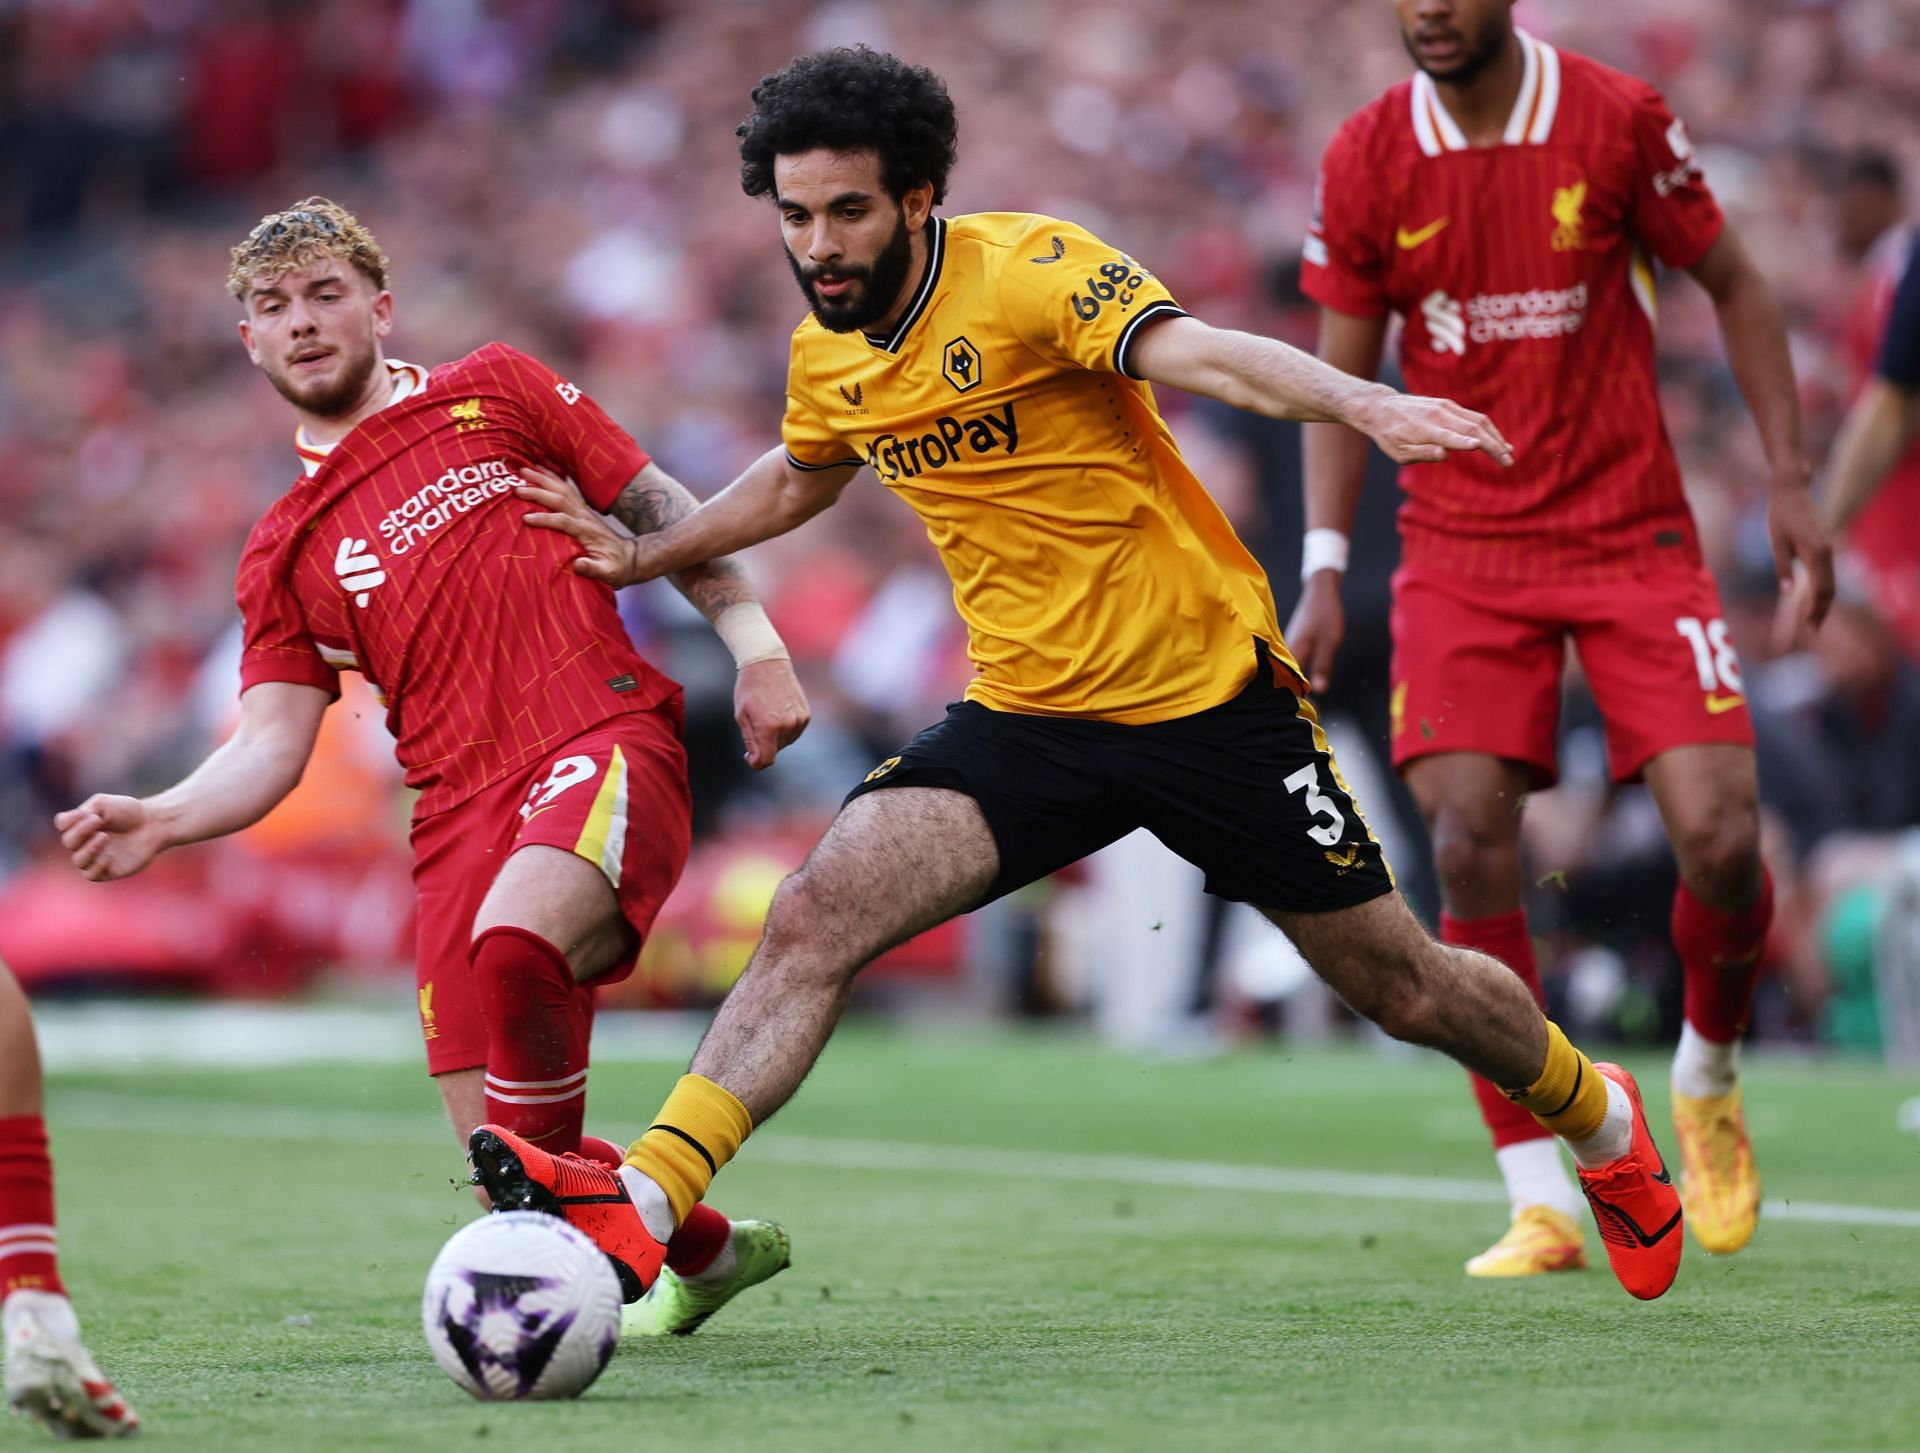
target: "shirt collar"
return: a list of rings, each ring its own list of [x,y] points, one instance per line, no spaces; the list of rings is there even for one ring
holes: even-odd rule
[[[393,378],[393,390],[382,410],[410,397],[424,389],[428,380],[428,370],[418,365],[390,358],[385,364]],[[295,449],[305,474],[310,477],[317,473],[335,447],[335,443],[318,443],[310,437],[304,425],[296,427],[294,439]]]

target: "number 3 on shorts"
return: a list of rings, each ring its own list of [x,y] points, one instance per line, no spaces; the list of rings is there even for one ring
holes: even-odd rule
[[[1330,819],[1327,823],[1308,829],[1308,836],[1325,847],[1331,847],[1340,842],[1345,826],[1345,818],[1333,800],[1319,790],[1317,779],[1317,763],[1308,763],[1283,780],[1289,793],[1304,791],[1307,810],[1317,817],[1323,814]]]

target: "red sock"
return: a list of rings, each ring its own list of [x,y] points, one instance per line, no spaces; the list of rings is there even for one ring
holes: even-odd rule
[[[40,1115],[0,1117],[0,1300],[19,1288],[66,1293],[58,1271],[52,1169],[43,1119]]]
[[[514,926],[491,928],[472,945],[471,965],[482,1016],[489,1035],[484,1101],[489,1119],[557,1154],[579,1149],[587,1085],[589,1012],[583,1015],[579,989],[561,952],[537,935]]]
[[[731,1230],[731,1223],[724,1215],[703,1203],[696,1202],[668,1244],[666,1265],[678,1275],[692,1275],[704,1270],[711,1264],[725,1246]]]
[[[1675,892],[1671,921],[1671,935],[1684,970],[1684,1018],[1704,1039],[1723,1044],[1736,1042],[1745,1031],[1759,967],[1773,915],[1774,900],[1771,876],[1763,870],[1762,890],[1750,906],[1729,914],[1705,905],[1682,883]]]
[[[1537,1003],[1545,1003],[1524,909],[1509,913],[1473,919],[1459,919],[1443,912],[1440,918],[1440,937],[1446,943],[1476,950],[1505,962],[1529,989]],[[1507,1098],[1503,1092],[1481,1076],[1469,1074],[1474,1093],[1495,1149],[1552,1136],[1530,1113]]]
[[[603,1138],[582,1133],[579,1143],[579,1154],[616,1172],[624,1163],[625,1148]]]

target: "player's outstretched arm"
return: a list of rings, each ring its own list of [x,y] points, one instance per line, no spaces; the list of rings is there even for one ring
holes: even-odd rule
[[[1366,439],[1354,430],[1332,423],[1308,423],[1303,427],[1305,532],[1302,549],[1302,593],[1284,633],[1289,647],[1306,672],[1312,692],[1329,690],[1334,659],[1344,635],[1344,608],[1340,593],[1348,558],[1349,543],[1366,470]],[[1387,317],[1363,317],[1323,309],[1318,351],[1321,361],[1359,379],[1374,379],[1382,360],[1387,329]]]
[[[54,823],[76,869],[93,882],[111,881],[137,874],[165,849],[232,833],[260,819],[298,784],[312,750],[322,715],[334,697],[315,686],[267,681],[249,688],[241,697],[241,721],[232,736],[183,782],[149,799],[97,793],[75,808],[55,815]]]
[[[525,516],[527,524],[571,535],[582,548],[574,567],[579,573],[621,587],[681,571],[790,531],[833,503],[859,466],[808,471],[794,467],[783,449],[775,448],[754,462],[727,488],[683,516],[627,538],[614,529],[569,486],[546,471],[528,466],[518,471],[527,482],[516,490],[520,498],[543,509]]]
[[[1383,384],[1355,377],[1277,340],[1216,328],[1188,316],[1173,316],[1147,323],[1128,354],[1133,371],[1146,380],[1210,397],[1239,408],[1280,419],[1342,423],[1371,438],[1397,463],[1434,462],[1456,451],[1484,451],[1504,466],[1512,464],[1512,448],[1489,419],[1448,400],[1405,395]]]
[[[733,654],[738,670],[735,692],[736,720],[742,732],[748,763],[757,771],[771,765],[779,751],[800,736],[810,721],[810,710],[783,643],[768,619],[742,566],[725,554],[667,572],[677,589],[705,617]],[[570,482],[537,467],[523,467],[520,497],[547,506],[548,513],[527,516],[528,522],[570,534],[582,547],[574,565],[581,573],[619,585],[630,568],[635,548],[701,511],[700,501],[655,463],[649,462],[618,494],[606,511],[627,533],[616,533]]]
[[[1799,403],[1783,319],[1770,288],[1729,226],[1688,271],[1712,297],[1729,362],[1742,395],[1758,427],[1771,472],[1768,520],[1778,578],[1785,605],[1817,627],[1834,598],[1832,551],[1811,496],[1811,469],[1802,442]]]

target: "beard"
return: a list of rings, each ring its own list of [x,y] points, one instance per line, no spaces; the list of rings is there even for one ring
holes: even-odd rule
[[[815,268],[804,268],[788,248],[786,257],[816,319],[831,332],[848,333],[870,327],[890,313],[906,279],[912,256],[910,235],[901,215],[892,236],[871,264],[862,266],[843,262]],[[822,298],[813,284],[821,280],[851,279],[857,285],[839,298]]]
[[[363,399],[376,362],[377,353],[373,340],[369,337],[357,352],[342,347],[335,355],[343,365],[334,380],[303,383],[270,365],[263,369],[272,385],[288,402],[307,414],[319,418],[336,418],[351,412]]]
[[[1403,31],[1403,44],[1417,67],[1431,76],[1434,80],[1460,86],[1468,85],[1497,60],[1512,30],[1511,12],[1504,12],[1488,19],[1475,36],[1463,38],[1465,42],[1461,55],[1450,70],[1442,71],[1425,65],[1421,59],[1412,36]]]

